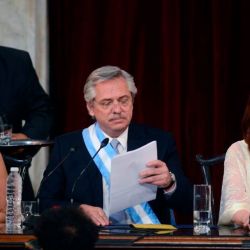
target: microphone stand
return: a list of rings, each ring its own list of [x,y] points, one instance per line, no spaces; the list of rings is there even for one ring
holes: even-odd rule
[[[69,151],[65,157],[57,164],[55,168],[54,168],[45,176],[43,178],[40,184],[39,188],[37,192],[36,198],[38,206],[39,213],[40,215],[40,201],[39,196],[41,188],[43,184],[49,177],[50,176],[66,161],[71,154],[71,153],[76,151],[76,148],[75,147],[71,147],[69,150]]]
[[[104,138],[106,139],[103,139],[99,148],[94,155],[93,155],[88,163],[84,169],[82,169],[82,170],[77,178],[73,184],[72,188],[71,193],[70,203],[73,204],[74,201],[73,196],[74,191],[77,184],[79,180],[87,169],[88,169],[91,164],[96,156],[102,148],[103,148],[108,144],[109,140],[109,138]]]

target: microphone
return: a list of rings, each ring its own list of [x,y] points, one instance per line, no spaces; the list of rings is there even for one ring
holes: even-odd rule
[[[51,170],[46,176],[44,176],[40,184],[39,188],[37,192],[36,198],[38,203],[38,208],[39,206],[39,199],[38,197],[40,193],[41,188],[44,182],[59,168],[69,157],[73,152],[76,152],[76,147],[71,147],[65,157],[62,158],[60,162],[56,165],[56,167]]]
[[[38,197],[40,193],[41,188],[44,182],[60,167],[69,157],[72,153],[76,151],[76,147],[71,147],[65,157],[63,157],[61,161],[45,176],[43,178],[40,184],[39,188],[37,192],[36,198],[38,207],[38,210],[39,214],[37,215],[29,215],[22,223],[22,225],[30,229],[34,229],[34,227],[37,223],[38,218],[39,220],[40,208],[40,204],[39,197]]]
[[[73,204],[73,200],[74,201],[72,197],[76,186],[79,180],[84,173],[89,167],[91,163],[92,163],[94,159],[101,149],[105,147],[109,142],[109,138],[106,138],[102,140],[99,148],[94,155],[93,155],[88,163],[84,169],[82,169],[82,170],[77,178],[73,184],[71,192],[71,197],[70,201],[72,205]]]

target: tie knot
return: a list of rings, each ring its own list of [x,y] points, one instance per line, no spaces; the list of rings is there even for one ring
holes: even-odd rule
[[[118,145],[121,143],[116,139],[115,138],[113,139],[112,139],[110,143],[113,148],[116,152],[117,153],[119,153],[118,149]]]

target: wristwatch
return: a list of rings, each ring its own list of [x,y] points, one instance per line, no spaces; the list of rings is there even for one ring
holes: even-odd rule
[[[168,190],[170,188],[175,184],[176,180],[175,175],[171,172],[169,170],[170,178],[171,176],[171,181],[169,185],[167,186],[161,186],[161,188],[165,189],[163,190]]]
[[[169,170],[169,173],[171,177],[171,182],[168,187],[171,187],[176,181],[175,175],[171,172]]]

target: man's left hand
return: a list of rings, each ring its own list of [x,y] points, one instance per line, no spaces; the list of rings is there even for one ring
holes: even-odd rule
[[[140,172],[140,179],[139,183],[143,184],[144,183],[152,184],[157,186],[160,188],[165,188],[169,187],[172,182],[172,178],[169,170],[165,162],[164,162],[160,160],[156,160],[147,163],[147,169],[144,170]]]

